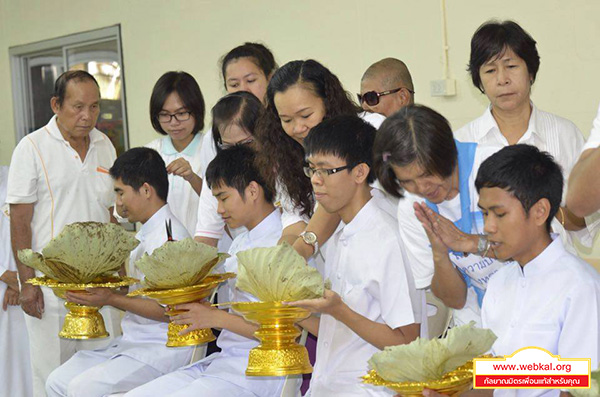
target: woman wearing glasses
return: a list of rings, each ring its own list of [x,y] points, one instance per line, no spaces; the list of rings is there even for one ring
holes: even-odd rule
[[[562,167],[566,179],[579,156],[584,143],[584,138],[576,126],[570,121],[550,113],[538,109],[531,100],[531,88],[536,78],[540,63],[536,42],[521,26],[511,21],[497,22],[485,22],[475,33],[471,41],[471,51],[468,69],[474,85],[489,98],[490,104],[483,115],[455,132],[457,140],[501,147],[520,143],[530,144],[550,153]],[[561,235],[566,246],[575,253],[571,240],[572,236],[578,238],[583,245],[592,246],[594,231],[586,229],[586,220],[576,217],[563,203],[552,224],[553,230]]]
[[[175,215],[186,227],[190,234],[194,232],[197,220],[198,198],[202,188],[200,152],[203,137],[197,133],[204,128],[205,105],[201,91],[195,79],[189,73],[172,71],[160,77],[153,89],[150,101],[150,116],[152,125],[157,132],[166,137],[156,139],[148,144],[147,147],[157,150],[167,165],[167,171],[169,175],[169,183],[168,200]]]
[[[283,213],[282,218],[283,228],[282,241],[286,241],[293,245],[304,257],[308,258],[317,252],[319,244],[323,244],[339,224],[339,217],[327,213],[318,207],[313,215],[315,202],[310,180],[305,174],[303,168],[305,164],[303,142],[310,130],[324,119],[339,115],[356,115],[362,111],[350,98],[337,77],[323,65],[314,60],[298,61],[290,62],[280,68],[273,76],[268,86],[266,99],[267,109],[264,116],[260,121],[256,133],[259,149],[258,158],[259,168],[266,178],[277,185]],[[362,114],[366,120],[377,127],[383,119],[380,115]]]
[[[212,110],[212,131],[211,136],[217,151],[226,150],[234,146],[252,144],[255,128],[258,120],[264,109],[261,102],[250,92],[241,91],[229,94],[219,100]],[[196,227],[195,240],[215,246],[224,237],[225,223],[217,212],[218,202],[204,181],[199,201],[198,210],[199,218]],[[233,238],[245,228],[228,229],[229,235]],[[221,251],[224,246],[220,246]]]

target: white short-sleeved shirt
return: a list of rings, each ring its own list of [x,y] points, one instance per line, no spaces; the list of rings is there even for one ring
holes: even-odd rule
[[[131,357],[163,372],[169,372],[174,369],[172,362],[178,354],[186,355],[192,353],[189,348],[166,348],[167,339],[168,323],[149,319],[127,311],[121,323],[123,335],[117,342],[121,349],[119,354]],[[167,203],[153,215],[147,222],[143,224],[136,236],[140,243],[130,254],[129,269],[128,274],[132,277],[142,280],[145,275],[135,266],[135,262],[145,253],[149,254],[167,242],[165,222],[171,220],[172,236],[174,240],[182,240],[190,236],[185,227],[174,215],[171,211]],[[182,361],[179,366],[183,365],[185,361]]]
[[[560,238],[555,238],[553,242],[539,255],[522,268],[516,261],[501,268],[489,282],[482,309],[483,326],[492,330],[498,337],[492,348],[493,355],[509,355],[521,348],[531,346],[544,348],[554,355],[559,355],[564,358],[591,358],[591,369],[598,368],[600,353],[600,277],[597,271],[581,259],[566,251]],[[561,390],[528,390],[497,390],[494,395],[503,396],[558,396]]]
[[[403,241],[409,261],[415,280],[416,288],[423,289],[430,287],[434,272],[434,262],[429,240],[423,227],[414,212],[413,203],[423,203],[425,199],[406,192],[398,205],[398,222],[400,235]],[[464,309],[454,311],[455,323],[462,324],[474,321],[480,325],[480,310],[475,289],[485,291],[489,279],[505,263],[491,258],[484,258],[474,254],[465,256],[459,253],[449,252],[449,257],[454,266],[458,268],[469,281],[472,287],[468,288],[467,300]],[[475,187],[475,181],[479,167],[483,161],[499,149],[494,147],[482,147],[478,146],[476,150],[472,169],[469,178],[469,192],[472,222],[471,234],[484,234],[484,226],[483,215],[478,206],[479,196]],[[437,205],[440,214],[454,223],[462,217],[461,210],[460,194],[453,199]]]
[[[65,225],[75,222],[84,221],[108,222],[110,218],[109,208],[114,205],[113,182],[108,172],[116,157],[115,149],[107,136],[96,129],[89,133],[90,141],[89,148],[83,163],[78,154],[62,136],[54,116],[47,125],[24,137],[14,150],[9,171],[8,188],[6,202],[10,204],[34,204],[34,211],[31,224],[32,232],[32,250],[39,252],[51,239],[59,234]]]
[[[168,174],[169,187],[167,201],[174,214],[186,227],[191,236],[194,233],[197,221],[199,196],[195,191],[190,183],[180,176]],[[183,158],[190,163],[194,173],[202,177],[203,173],[200,159],[203,137],[201,134],[196,134],[193,139],[183,151],[179,152],[175,149],[169,136],[156,139],[145,146],[156,150],[161,156],[167,166],[172,162],[179,158]]]
[[[394,219],[378,206],[376,200],[370,199],[349,224],[343,224],[328,241],[324,277],[332,282],[332,288],[352,310],[373,321],[386,324],[393,329],[415,323],[421,318],[421,298],[417,296],[411,271],[404,253],[404,247],[398,235],[397,225]],[[360,377],[368,373],[367,362],[379,349],[362,339],[349,328],[329,315],[321,314],[317,344],[316,362],[311,382],[311,397],[336,395],[353,396],[378,396],[389,395],[385,388],[376,388],[361,384]]]
[[[547,112],[541,111],[531,102],[532,110],[527,130],[517,143],[522,144],[528,144],[550,153],[562,168],[565,184],[563,191],[563,198],[562,205],[565,205],[565,201],[567,190],[568,177],[580,154],[584,144],[584,139],[582,134],[575,124],[568,120]],[[488,107],[482,116],[478,118],[454,132],[455,139],[465,142],[475,142],[480,145],[501,147],[508,146],[508,142],[500,131],[491,111],[491,107]],[[599,215],[593,214],[585,219],[587,227],[579,231],[566,231],[555,217],[552,222],[552,229],[560,235],[570,252],[577,254],[572,241],[573,237],[577,238],[582,244],[588,247],[592,247],[594,236],[600,226],[600,222],[597,222]]]
[[[582,149],[582,152],[586,150],[596,148],[600,146],[600,105],[598,111],[598,112],[593,122],[592,128],[589,136]]]
[[[283,386],[284,377],[256,377],[246,376],[245,372],[248,362],[248,355],[250,350],[259,344],[258,340],[245,337],[223,328],[217,340],[217,344],[223,351],[212,355],[190,366],[202,367],[202,376],[215,377],[223,379],[253,393],[258,396],[272,396],[279,395]],[[232,255],[224,262],[223,271],[237,273],[238,264],[236,254],[252,248],[276,246],[282,232],[282,228],[280,211],[276,209],[250,231],[247,230],[236,237],[232,243],[228,253]],[[256,297],[236,288],[236,279],[229,279],[228,284],[229,296],[219,300],[232,302],[257,301]]]

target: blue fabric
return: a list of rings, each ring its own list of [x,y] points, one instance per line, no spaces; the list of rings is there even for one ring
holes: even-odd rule
[[[469,181],[473,168],[477,146],[477,143],[463,142],[455,140],[458,156],[459,193],[461,206],[461,218],[453,223],[463,232],[468,234],[472,234],[472,229],[473,221],[477,221],[478,218],[482,217],[482,212],[471,212],[471,198]],[[472,284],[470,278],[463,269],[456,267],[462,275],[468,289],[473,288],[477,296],[480,308],[486,291]],[[425,204],[435,212],[439,213],[438,205],[427,200]],[[452,251],[456,255],[463,256],[463,253]]]
[[[171,138],[168,136],[164,137],[162,141],[162,150],[163,154],[168,155],[174,155],[180,153],[188,156],[193,157],[196,151],[197,146],[200,144],[202,136],[200,133],[197,133],[192,140],[188,145],[182,152],[178,152],[174,147]]]

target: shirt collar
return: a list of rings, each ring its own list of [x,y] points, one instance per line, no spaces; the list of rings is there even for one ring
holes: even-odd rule
[[[190,157],[193,157],[195,153],[197,148],[201,141],[201,134],[197,133],[193,139],[183,151],[178,152],[173,145],[171,138],[167,136],[163,138],[162,146],[162,150],[163,154],[168,155],[175,155],[180,153]]]
[[[528,263],[522,268],[522,272],[520,272],[523,277],[530,277],[549,271],[551,265],[559,259],[566,251],[559,235],[552,233],[551,237],[553,241],[536,257]]]
[[[352,236],[358,232],[362,230],[368,230],[367,223],[375,216],[376,206],[375,201],[372,197],[359,211],[351,221],[347,224],[345,224],[342,230],[342,238],[348,238]]]
[[[45,127],[48,132],[52,137],[56,139],[64,142],[69,143],[63,136],[57,124],[57,117],[58,116],[54,115],[49,122]],[[90,132],[89,136],[90,138],[90,147],[96,142],[103,140],[102,134],[94,127]]]
[[[248,232],[248,240],[252,241],[260,239],[274,230],[281,227],[281,214],[279,208],[275,208],[274,211],[265,218],[256,226]]]
[[[498,125],[491,112],[491,105],[489,105],[482,117],[482,124],[478,131],[475,132],[476,137],[476,141],[480,141],[485,136],[495,131],[499,134],[501,134]],[[534,103],[530,101],[530,105],[532,109],[527,129],[521,139],[522,140],[528,140],[533,133],[537,138],[541,140],[541,143],[545,143],[544,137],[537,127],[538,110]]]
[[[142,225],[139,231],[136,235],[136,238],[141,241],[143,241],[145,237],[151,233],[155,232],[159,228],[164,231],[166,237],[165,219],[173,217],[167,203],[157,211],[153,214],[151,218]]]

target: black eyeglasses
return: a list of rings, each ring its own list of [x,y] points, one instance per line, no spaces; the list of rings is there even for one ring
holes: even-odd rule
[[[174,117],[177,121],[181,122],[189,120],[191,116],[191,112],[187,111],[183,111],[185,112],[178,112],[173,114],[165,113],[159,113],[157,118],[159,122],[164,123],[169,123]]]
[[[242,145],[246,145],[251,143],[255,140],[254,139],[253,137],[249,137],[237,143],[223,143],[220,139],[217,145],[219,149],[223,150]]]
[[[304,173],[307,177],[312,178],[316,174],[319,178],[323,178],[330,175],[337,173],[341,171],[353,168],[355,166],[349,165],[344,166],[330,169],[324,168],[316,169],[306,166],[303,167]]]
[[[396,89],[384,91],[383,92],[369,91],[362,94],[357,94],[358,101],[362,105],[363,102],[366,102],[370,106],[374,106],[378,104],[380,100],[379,97],[392,94],[398,92],[403,89],[405,89],[412,94],[416,92],[405,87],[401,87]]]

